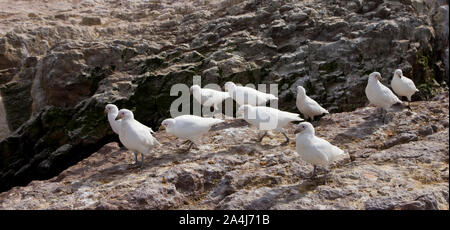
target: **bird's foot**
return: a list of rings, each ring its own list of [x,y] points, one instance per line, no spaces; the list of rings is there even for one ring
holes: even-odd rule
[[[283,146],[288,145],[290,141],[288,140],[285,141],[279,145]]]
[[[314,179],[316,176],[317,166],[314,166],[313,171],[310,177],[308,178],[310,179]]]
[[[187,154],[188,153],[189,153],[191,148],[193,147],[194,143],[190,141],[190,143],[189,147],[183,152]]]
[[[257,139],[257,142],[261,143],[263,139],[267,134],[267,132],[264,132],[264,134],[262,136]]]
[[[183,142],[178,146],[182,146],[187,144],[190,143],[190,140],[187,140]]]
[[[186,154],[190,153],[190,148],[186,148],[188,149],[185,149],[181,152]]]
[[[394,115],[389,113],[386,113],[383,117],[382,122],[383,120],[383,124],[387,124],[391,122],[393,119]]]
[[[129,164],[128,167],[129,169],[133,169],[139,166],[139,165],[136,161],[135,163]]]
[[[266,135],[263,135],[263,136],[257,139],[256,141],[260,143],[261,143],[264,138]]]
[[[250,141],[257,142],[259,142],[259,139],[257,138],[251,138]]]
[[[187,149],[178,149],[176,152],[179,154],[183,154],[188,153]]]
[[[309,174],[299,176],[305,180],[312,180],[316,179],[316,176],[318,175],[311,173],[308,175]]]

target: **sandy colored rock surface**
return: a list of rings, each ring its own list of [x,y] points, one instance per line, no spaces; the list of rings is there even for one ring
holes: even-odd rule
[[[106,0],[32,0],[24,1],[0,0],[0,93],[3,103],[0,127],[6,123],[10,132],[0,131],[0,191],[14,194],[18,186],[30,186],[41,194],[22,203],[16,198],[2,202],[5,208],[24,208],[34,202],[45,208],[331,208],[449,208],[436,191],[448,191],[448,187],[440,187],[448,178],[441,158],[448,143],[440,140],[448,135],[443,127],[448,127],[448,108],[429,107],[441,102],[431,100],[448,88],[448,0],[383,1],[371,0],[330,1],[326,0],[297,1],[293,0],[214,0],[206,1],[138,0],[128,1]],[[170,96],[171,86],[181,83],[191,86],[194,75],[201,75],[202,85],[232,81],[243,84],[278,84],[279,109],[295,112],[295,88],[302,84],[310,96],[333,114],[321,122],[318,133],[354,152],[354,166],[344,165],[344,170],[331,175],[331,182],[307,182],[303,177],[312,169],[294,156],[293,148],[275,146],[278,141],[265,140],[262,146],[250,144],[254,131],[241,127],[220,130],[215,137],[225,139],[223,146],[209,136],[205,148],[186,156],[174,154],[171,150],[156,150],[155,160],[139,173],[127,168],[129,154],[108,143],[118,141],[103,114],[104,106],[109,103],[132,110],[138,120],[156,130],[163,119],[170,117],[169,107],[177,97]],[[390,124],[376,129],[379,120],[372,120],[364,92],[368,74],[374,71],[381,72],[384,84],[389,85],[393,72],[400,67],[406,76],[413,79],[420,91],[412,97],[419,109],[390,116]],[[98,182],[95,172],[83,167],[85,176],[65,171],[70,167],[81,168],[79,162],[90,159],[109,162],[110,166],[98,165],[87,168],[105,167],[109,183]],[[59,200],[62,193],[47,194],[45,186],[55,186],[73,192],[66,203]],[[132,188],[109,196],[97,188],[120,190],[122,186]],[[36,182],[52,178],[62,174],[72,179],[49,182]],[[399,189],[391,191],[387,187],[398,186],[390,174],[400,178]],[[116,175],[126,176],[130,172],[139,175],[122,181]],[[157,183],[166,174],[166,186]],[[377,183],[360,184],[375,177]],[[354,177],[342,174],[357,170]],[[441,179],[437,176],[438,170],[444,170]],[[428,154],[408,156],[409,152]],[[51,196],[59,202],[48,203]],[[253,173],[261,173],[261,177],[253,178]],[[88,196],[86,203],[78,198]],[[407,176],[417,173],[415,180]],[[115,160],[104,157],[114,154]],[[403,189],[407,184],[413,191]]]
[[[153,151],[153,157],[148,157],[143,169],[130,166],[134,160],[133,153],[120,148],[116,142],[107,144],[94,154],[49,180],[32,182],[24,187],[17,187],[0,194],[0,209],[7,209],[444,209],[449,210],[449,191],[448,94],[443,94],[431,102],[412,102],[412,111],[401,110],[388,113],[388,122],[384,124],[373,107],[360,108],[353,112],[338,113],[325,116],[316,126],[316,134],[349,152],[352,159],[344,160],[331,165],[329,174],[323,168],[316,179],[308,179],[313,167],[300,159],[296,152],[293,132],[295,125],[291,125],[286,129],[292,140],[288,146],[280,146],[284,139],[281,134],[273,133],[260,144],[255,143],[257,133],[242,120],[230,119],[216,127],[205,139],[199,150],[186,154],[177,147],[181,142],[163,132],[154,134],[163,145]],[[429,126],[432,130],[426,133],[419,131]],[[405,134],[415,138],[402,138]]]

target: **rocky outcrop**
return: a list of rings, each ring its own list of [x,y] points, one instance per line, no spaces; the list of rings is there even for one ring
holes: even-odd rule
[[[257,131],[249,127],[245,121],[231,118],[214,128],[204,139],[198,150],[193,150],[189,153],[182,152],[181,141],[161,131],[154,135],[163,145],[154,149],[142,168],[131,166],[134,161],[133,153],[119,147],[116,141],[106,144],[100,150],[49,180],[34,181],[24,187],[16,187],[0,194],[0,209],[409,209],[449,209],[449,176],[448,160],[449,154],[448,131],[449,119],[448,92],[429,102],[412,102],[412,111],[402,110],[388,112],[385,124],[374,107],[366,107],[349,112],[326,115],[316,125],[316,134],[347,151],[352,158],[333,163],[328,170],[320,168],[318,177],[314,179],[309,178],[313,166],[301,160],[295,150],[295,140],[286,146],[281,144],[285,139],[280,133],[272,133],[260,143],[255,143]],[[288,136],[293,139],[294,123],[287,128]]]
[[[0,177],[1,191],[16,185],[23,185],[34,179],[47,179],[94,152],[113,138],[101,109],[107,102],[134,110],[137,119],[156,129],[161,120],[169,116],[169,106],[176,98],[169,95],[171,86],[178,83],[191,84],[193,75],[202,76],[202,84],[217,83],[221,85],[228,80],[244,83],[278,83],[281,109],[295,111],[295,87],[304,85],[308,94],[331,112],[350,111],[367,104],[363,91],[369,72],[380,71],[384,82],[388,84],[395,68],[402,68],[405,75],[413,79],[421,91],[414,96],[413,100],[430,100],[448,83],[448,2],[440,0],[426,1],[322,1],[262,1],[258,0],[228,1],[130,1],[100,1],[60,1],[56,4],[40,1],[26,2],[6,1],[0,13],[0,90],[11,135],[0,143]],[[53,113],[62,114],[55,122],[43,122],[54,120]],[[409,140],[410,136],[404,136],[401,142]]]
[[[0,140],[8,136],[10,131],[9,130],[6,118],[6,113],[3,104],[1,96],[0,99]]]

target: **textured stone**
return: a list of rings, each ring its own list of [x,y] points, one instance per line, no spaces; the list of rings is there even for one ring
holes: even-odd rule
[[[102,24],[101,19],[102,18],[94,17],[83,17],[80,23],[80,25],[92,26],[96,25],[100,25]]]
[[[403,133],[415,133],[428,122],[424,120],[412,124],[413,116],[406,115],[407,110],[392,112],[393,120],[385,123],[374,113],[375,109],[368,107],[349,112],[326,115],[316,125],[316,134],[349,152],[354,161],[345,160],[334,163],[327,169],[319,169],[317,178],[310,179],[311,165],[301,160],[296,152],[293,132],[296,125],[290,124],[286,130],[292,142],[288,145],[280,145],[285,139],[280,133],[272,132],[259,144],[254,141],[258,132],[240,119],[227,118],[225,124],[216,127],[203,139],[199,149],[186,154],[179,152],[181,141],[163,131],[156,132],[155,137],[163,144],[154,149],[146,159],[143,168],[132,166],[134,155],[128,150],[119,148],[117,142],[111,142],[104,145],[96,152],[48,180],[33,181],[24,187],[16,187],[0,194],[0,209],[382,209],[421,210],[448,209],[448,129],[441,126],[431,135],[417,137],[406,142],[393,142],[392,146],[383,150],[375,150],[369,147],[369,143],[383,143],[398,136],[396,129],[406,123]],[[420,113],[432,119],[448,119],[448,94],[444,94],[443,101],[411,102],[413,114]],[[50,159],[63,159],[61,155],[72,146],[64,145],[51,154]],[[49,116],[43,123],[45,127],[55,127]],[[441,107],[443,114],[433,114],[432,107]]]
[[[184,4],[168,0],[154,1],[92,1],[60,1],[56,4],[45,4],[41,1],[11,1],[1,2],[0,41],[0,89],[10,136],[0,142],[0,179],[4,190],[17,185],[24,185],[35,179],[48,179],[95,152],[106,143],[117,140],[108,127],[101,109],[107,103],[115,103],[120,107],[133,108],[137,119],[156,129],[161,120],[169,116],[169,106],[176,97],[169,96],[171,85],[179,83],[191,84],[193,75],[202,75],[202,85],[232,80],[243,84],[279,83],[280,109],[295,111],[295,90],[298,85],[304,85],[308,94],[331,112],[356,111],[352,113],[341,113],[352,117],[336,119],[343,125],[330,131],[337,134],[331,140],[342,142],[344,146],[360,140],[366,149],[351,151],[355,160],[369,158],[377,163],[389,162],[418,161],[424,164],[434,162],[436,156],[418,153],[421,147],[413,143],[422,142],[435,142],[431,138],[440,137],[442,129],[448,127],[448,108],[431,107],[425,111],[416,110],[388,115],[389,123],[396,122],[397,126],[379,130],[373,127],[384,126],[377,118],[366,113],[370,108],[355,110],[366,105],[367,101],[363,91],[369,72],[380,71],[387,86],[395,68],[402,68],[405,75],[414,80],[420,91],[413,96],[413,102],[434,98],[432,102],[445,101],[447,96],[438,97],[448,81],[448,1],[437,0],[388,2],[379,0],[355,1],[253,1],[195,1]],[[290,160],[270,153],[256,161],[246,164],[246,159],[240,155],[223,156],[212,161],[220,165],[263,164],[284,178],[288,175],[281,166]],[[351,203],[307,205],[309,196],[292,203],[289,208],[334,209],[355,209],[364,207]],[[126,199],[135,199],[149,209],[158,189],[151,192],[127,194]],[[246,145],[230,147],[243,155],[259,156],[267,150]],[[263,185],[285,183],[281,178],[263,172],[264,178],[254,183]],[[276,203],[252,204],[242,197],[237,197],[249,207],[284,208],[284,204]],[[438,176],[422,173],[418,176],[423,181],[449,180],[445,171]],[[192,175],[197,190],[207,193],[212,185]],[[219,199],[235,189],[244,192],[229,180],[232,186],[217,190]],[[310,170],[308,166],[296,163],[295,175],[306,176]],[[100,208],[122,208],[118,203],[97,202]],[[161,207],[178,207],[180,200],[166,200]],[[327,190],[320,199],[334,198],[333,190]],[[349,177],[360,179],[361,175],[350,173]],[[424,131],[426,135],[420,134],[420,128],[431,127]],[[182,191],[192,191],[181,184]],[[397,149],[398,145],[412,151]],[[437,147],[428,147],[439,153]],[[191,197],[191,193],[179,193]],[[283,190],[296,193],[293,189]],[[174,187],[164,192],[172,192]]]

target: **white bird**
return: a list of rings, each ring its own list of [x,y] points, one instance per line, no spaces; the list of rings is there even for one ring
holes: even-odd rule
[[[247,104],[255,106],[264,105],[269,101],[272,100],[276,100],[279,98],[271,94],[261,92],[255,89],[248,87],[241,86],[237,86],[232,82],[227,82],[224,86],[225,89],[229,94],[239,105],[243,105]]]
[[[161,145],[152,135],[149,128],[143,125],[134,119],[133,113],[129,110],[125,109],[121,109],[118,114],[115,120],[121,120],[120,125],[119,139],[126,148],[132,151],[135,155],[135,166],[138,162],[138,153],[141,153],[141,167],[143,166],[144,160],[144,154],[148,154],[153,148],[156,144]]]
[[[369,75],[367,87],[365,89],[365,93],[370,103],[374,105],[383,109],[383,113],[382,115],[384,121],[385,114],[390,107],[395,104],[400,103],[401,105],[401,100],[388,88],[381,83],[381,74],[378,72],[374,72]]]
[[[108,119],[108,120],[113,131],[117,134],[119,134],[121,126],[121,120],[115,120],[116,117],[119,112],[119,110],[117,106],[113,104],[107,104],[105,107],[105,113],[107,113]],[[144,125],[138,121],[136,121],[138,124],[146,128],[152,133],[154,133],[154,132],[151,128]]]
[[[257,128],[259,130],[263,130],[265,131],[261,137],[259,137],[258,142],[261,142],[266,135],[268,130],[273,130],[281,132],[285,137],[286,141],[281,144],[289,144],[289,139],[285,132],[283,128],[289,123],[293,121],[304,121],[300,118],[299,114],[282,111],[274,108],[262,106],[242,105],[238,110],[236,115],[240,115],[243,114],[246,121]]]
[[[350,157],[343,150],[323,139],[315,136],[315,132],[314,128],[312,124],[308,122],[303,122],[295,129],[294,134],[296,134],[296,149],[302,159],[307,162],[313,164],[314,168],[311,178],[315,176],[316,168],[318,166],[324,167],[336,160],[340,159],[343,157]]]
[[[189,151],[193,145],[196,145],[203,135],[207,133],[213,125],[215,125],[224,122],[223,120],[214,118],[207,118],[191,115],[183,115],[175,118],[171,118],[163,120],[160,128],[161,130],[165,129],[167,133],[168,133],[182,139],[187,139],[186,143],[191,142],[186,152],[190,152]]]
[[[112,104],[107,104],[105,107],[105,113],[107,113],[108,120],[111,127],[113,131],[117,134],[121,133],[120,132],[120,120],[115,120],[119,112],[118,108],[116,105]]]
[[[404,76],[401,69],[397,69],[396,71],[395,69],[394,75],[391,81],[391,86],[395,93],[400,96],[404,96],[407,97],[408,101],[408,107],[411,100],[411,96],[415,93],[419,91],[412,80]]]
[[[213,89],[203,88],[197,85],[193,85],[190,89],[191,94],[193,94],[194,99],[204,106],[208,107],[209,109],[212,105],[214,109],[215,112],[219,109],[219,105],[221,104],[223,100],[225,100],[230,97],[229,93],[227,92],[218,91]]]
[[[311,121],[313,120],[314,116],[320,116],[318,115],[328,114],[329,112],[318,104],[315,100],[306,95],[306,91],[305,90],[302,86],[298,86],[297,89],[297,97],[296,104],[299,111],[304,115],[306,119],[311,119]]]

